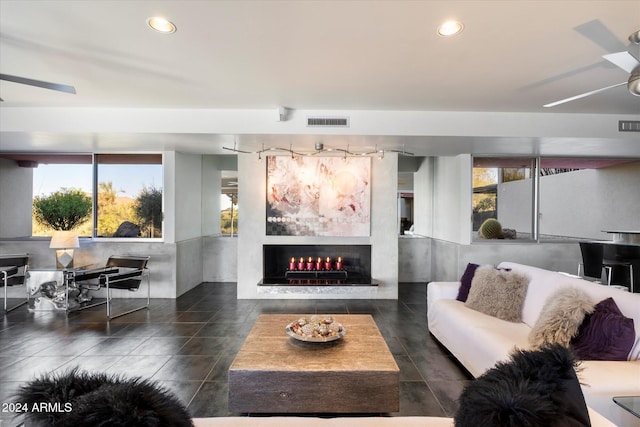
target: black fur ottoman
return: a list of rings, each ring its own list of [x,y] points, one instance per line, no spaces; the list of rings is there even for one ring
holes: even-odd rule
[[[185,407],[172,393],[150,381],[139,378],[126,378],[121,376],[84,372],[76,368],[62,374],[49,374],[33,380],[21,387],[13,400],[20,405],[26,427],[32,426],[123,427],[145,426],[193,427],[193,423]]]
[[[464,389],[459,399],[459,409],[454,417],[455,427],[586,427],[591,425],[583,394],[574,368],[577,366],[571,351],[559,345],[552,345],[540,350],[514,352],[510,361],[497,364]]]

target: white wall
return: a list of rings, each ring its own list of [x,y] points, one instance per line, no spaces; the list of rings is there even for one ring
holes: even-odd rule
[[[397,209],[398,155],[389,152],[382,160],[372,158],[371,225],[372,265],[372,277],[380,282],[377,298],[386,298],[397,299],[398,281],[398,252]]]
[[[32,203],[33,169],[19,167],[14,160],[0,159],[0,238],[9,238],[31,236],[32,232],[32,223],[31,219]]]
[[[396,227],[397,215],[396,209],[397,179],[397,155],[389,152],[382,160],[372,159],[371,210],[371,237],[311,237],[289,236],[266,236],[266,164],[254,155],[238,155],[239,202],[238,271],[238,298],[363,298],[396,299],[398,282],[398,243]],[[279,244],[372,244],[372,277],[380,282],[379,287],[343,287],[340,293],[308,293],[303,291],[280,293],[260,292],[257,284],[262,278],[262,244]]]
[[[203,239],[202,243],[203,275],[203,281],[212,282],[237,282],[237,237],[220,236],[220,215],[221,205],[220,201],[221,187],[221,170],[237,170],[237,156],[233,155],[220,156],[212,155],[203,155],[202,160],[202,199],[203,203],[202,214],[202,231]],[[240,187],[239,192],[244,191]]]
[[[415,233],[419,235],[464,244],[470,243],[471,223],[471,155],[465,155],[425,158],[414,176]]]
[[[233,155],[202,155],[202,220],[201,233],[203,236],[220,235],[220,219],[221,206],[220,202],[221,188],[221,171],[230,171],[237,170],[237,156]]]
[[[414,233],[423,236],[431,236],[433,232],[433,172],[434,158],[428,157],[423,159],[418,170],[414,175]]]
[[[467,154],[451,157],[439,157],[434,159],[433,170],[433,221],[431,237],[438,239],[465,244],[470,243],[471,230],[472,226],[471,221],[471,156]]]
[[[204,236],[220,234],[220,215],[221,171],[217,168],[215,156],[205,155],[202,158],[202,178],[201,188],[202,192],[201,233]]]
[[[174,178],[174,190],[171,195],[174,200],[173,209],[175,225],[174,233],[175,239],[175,294],[179,295],[195,287],[203,281],[202,234],[202,221],[203,199],[202,185],[203,175],[202,169],[203,164],[201,155],[190,154],[175,152],[172,166],[175,173]],[[165,200],[165,206],[173,206]]]
[[[322,135],[388,136],[451,136],[457,138],[437,141],[427,139],[442,146],[432,147],[442,153],[458,154],[460,150],[459,142],[464,142],[465,151],[472,145],[482,145],[481,137],[498,138],[505,137],[509,143],[508,152],[512,154],[532,153],[540,145],[533,143],[536,137],[553,137],[553,144],[541,147],[552,152],[567,151],[576,145],[576,138],[586,138],[591,141],[602,138],[611,139],[603,142],[611,155],[634,157],[638,155],[637,145],[609,142],[634,139],[618,132],[618,120],[637,120],[637,115],[487,112],[401,111],[369,110],[292,110],[287,122],[274,121],[274,109],[173,109],[151,108],[17,108],[3,107],[0,132],[12,134],[37,132],[44,136],[48,133],[64,134],[68,150],[77,150],[78,137],[72,138],[67,134],[78,135],[86,134],[118,135],[117,141],[106,138],[114,150],[131,150],[130,139],[123,137],[132,134],[130,138],[139,141],[143,133],[152,133],[153,148],[173,144],[175,134],[204,135],[309,135],[306,118],[310,116],[350,116],[350,126],[346,128],[321,128]],[[24,150],[24,138],[3,138],[1,149],[8,151]],[[582,145],[585,155],[602,155],[601,147],[591,145],[586,147]],[[200,140],[193,138],[180,142],[189,145],[189,140],[195,140],[196,150],[201,153],[207,151]],[[256,146],[262,142],[256,138]],[[96,142],[89,138],[89,144]]]
[[[202,236],[201,223],[202,225],[202,160],[200,155],[188,154],[175,152],[175,238],[176,242],[196,238]]]

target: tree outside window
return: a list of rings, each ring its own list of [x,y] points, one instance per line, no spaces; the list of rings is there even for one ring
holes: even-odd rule
[[[48,229],[56,231],[68,231],[76,229],[83,225],[88,225],[92,212],[92,198],[80,189],[65,189],[55,192],[48,196],[35,196],[33,203],[33,214],[34,222],[48,235]]]

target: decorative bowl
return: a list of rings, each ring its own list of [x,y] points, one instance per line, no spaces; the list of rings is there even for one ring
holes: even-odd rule
[[[285,333],[297,340],[308,342],[328,342],[340,339],[346,334],[346,328],[338,322],[334,321],[332,317],[327,315],[317,315],[307,318],[303,317],[288,324],[285,329]]]

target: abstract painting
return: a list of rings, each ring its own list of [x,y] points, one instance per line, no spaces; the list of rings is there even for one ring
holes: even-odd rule
[[[302,156],[293,158],[288,156],[268,156],[267,161],[267,209],[266,213],[267,235],[328,236],[370,236],[370,191],[371,159],[367,157],[322,157]]]

